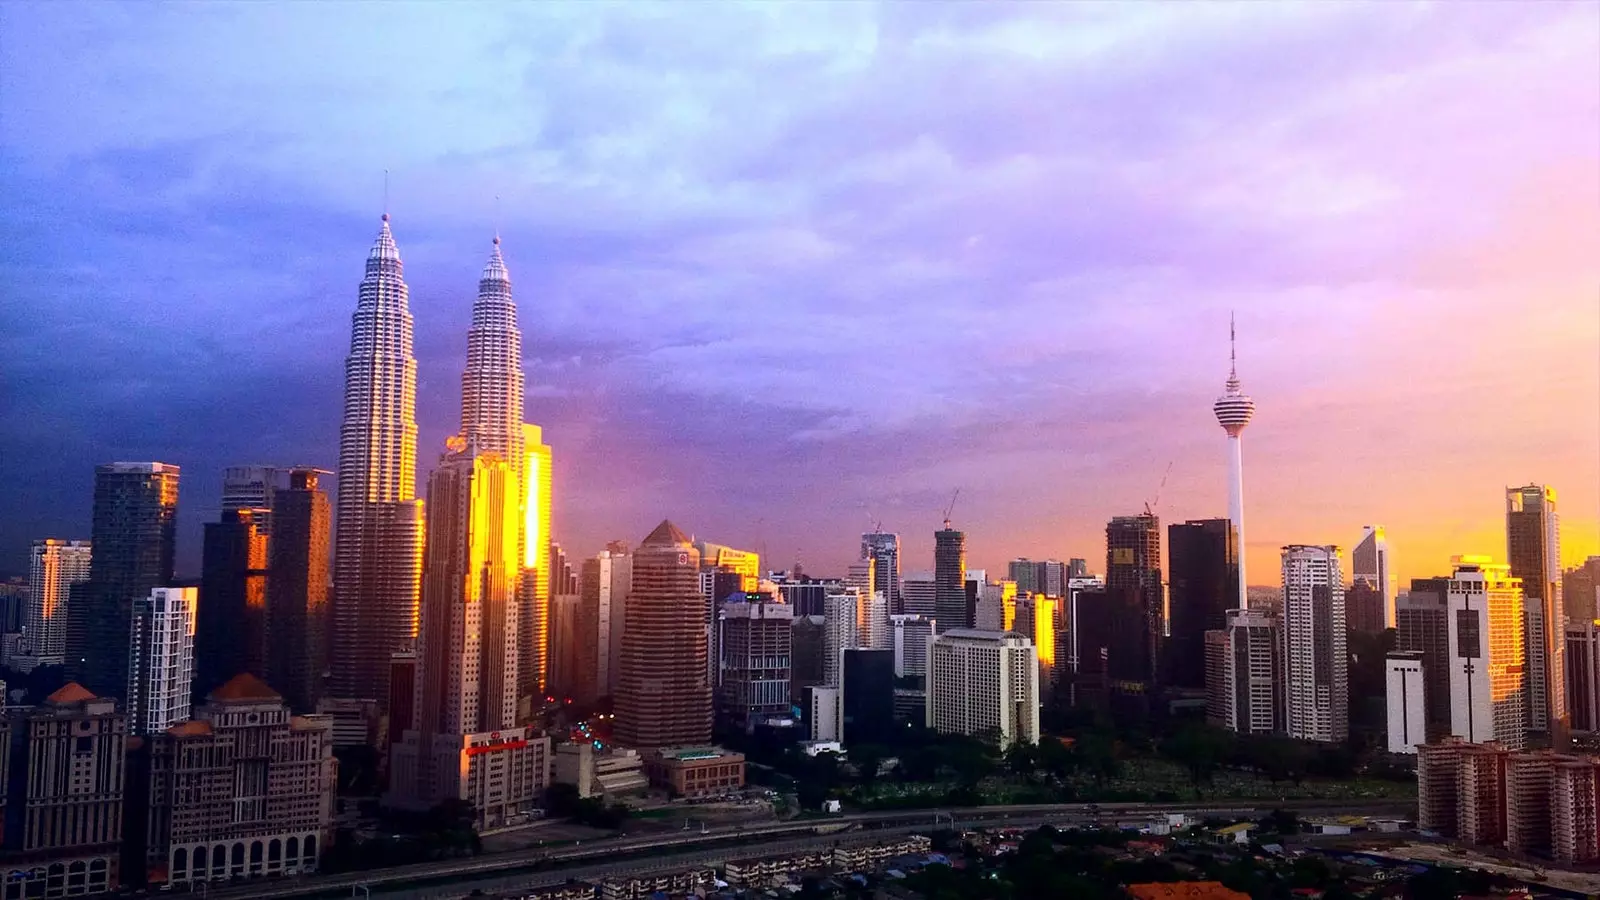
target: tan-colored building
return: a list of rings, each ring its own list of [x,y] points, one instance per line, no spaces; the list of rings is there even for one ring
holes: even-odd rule
[[[1557,762],[1553,767],[1551,777],[1551,855],[1556,860],[1569,863],[1588,863],[1600,858],[1600,804],[1596,803],[1600,790],[1600,765],[1593,759]]]
[[[648,789],[649,782],[644,770],[644,760],[635,750],[624,748],[597,751],[591,742],[563,742],[554,747],[554,782],[575,785],[581,798],[598,797],[607,802],[614,802],[625,796],[641,793]]]
[[[212,692],[193,718],[151,738],[151,814],[150,855],[166,858],[169,881],[174,884],[314,872],[331,836],[337,765],[333,755],[333,725],[327,716],[293,716],[283,697],[252,674],[240,674]]]
[[[648,758],[646,767],[651,785],[667,790],[677,797],[692,798],[721,795],[742,789],[745,783],[745,759],[742,754],[715,747],[696,747],[692,748],[660,748]]]
[[[1566,764],[1593,765],[1592,761],[1582,757],[1544,751],[1510,754],[1506,760],[1506,848],[1514,852],[1548,857],[1552,855],[1554,825],[1558,816],[1554,806],[1554,787],[1559,767]],[[1588,815],[1593,818],[1592,800]]]
[[[1466,843],[1485,845],[1501,844],[1506,836],[1505,768],[1508,751],[1496,745],[1464,745],[1458,758],[1458,809],[1457,836]]]
[[[3,856],[5,900],[80,896],[114,890],[120,883],[119,864],[123,831],[124,772],[126,721],[112,700],[100,698],[74,682],[49,695],[44,704],[0,726],[0,784],[8,788],[4,807]],[[24,788],[13,795],[8,789],[14,783]],[[26,771],[13,773],[12,766],[26,767]]]
[[[675,896],[695,896],[696,888],[708,888],[716,882],[714,870],[702,868],[693,871],[656,875],[625,876],[605,879],[601,882],[599,895],[602,900],[642,900],[660,892]]]
[[[630,592],[626,603],[622,651],[615,697],[615,738],[618,744],[643,750],[709,743],[712,733],[713,702],[709,675],[709,602],[699,587],[700,554],[688,536],[669,521],[663,521],[634,552]]]
[[[1455,836],[1459,809],[1458,793],[1459,783],[1459,755],[1466,742],[1457,737],[1451,736],[1439,741],[1418,746],[1417,771],[1418,806],[1418,825],[1421,829],[1434,831],[1449,836]]]

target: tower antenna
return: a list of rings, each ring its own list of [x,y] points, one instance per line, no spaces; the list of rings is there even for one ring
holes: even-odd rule
[[[386,222],[389,212],[389,170],[385,168],[384,173],[383,202],[383,213]]]
[[[500,235],[498,223],[500,212],[500,197],[497,193],[495,197],[493,229],[494,227],[494,243],[498,246]]]
[[[1230,372],[1236,378],[1236,334],[1234,313],[1230,310]]]

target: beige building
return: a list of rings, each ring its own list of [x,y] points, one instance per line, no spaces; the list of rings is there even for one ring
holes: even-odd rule
[[[1600,766],[1592,759],[1573,760],[1569,758],[1553,764],[1550,783],[1551,854],[1554,859],[1568,863],[1590,863],[1600,858],[1600,808],[1597,804],[1597,795],[1600,791]]]
[[[1039,666],[1035,648],[1029,639],[1013,632],[953,628],[940,633],[929,646],[925,711],[927,726],[942,733],[972,735],[995,734],[1002,748],[1016,742],[1037,743],[1039,736]]]
[[[176,884],[315,872],[330,838],[337,772],[331,719],[324,716],[293,716],[281,695],[251,674],[240,674],[211,693],[192,719],[151,738],[151,857],[166,857],[169,882]]]
[[[558,783],[575,785],[581,798],[597,797],[608,803],[617,801],[624,796],[641,793],[648,789],[649,782],[644,770],[644,762],[636,750],[616,747],[606,751],[597,751],[591,742],[563,742],[555,746],[553,780]]]
[[[120,884],[119,865],[123,831],[126,722],[112,700],[98,698],[77,683],[69,683],[48,697],[44,704],[15,718],[0,721],[0,784],[25,788],[4,798],[3,857],[0,862],[7,874],[3,887],[6,900],[78,896],[112,891]]]
[[[692,748],[660,748],[647,758],[646,769],[651,784],[681,798],[693,798],[722,795],[742,789],[745,783],[745,759],[742,754],[715,747],[696,747]]]

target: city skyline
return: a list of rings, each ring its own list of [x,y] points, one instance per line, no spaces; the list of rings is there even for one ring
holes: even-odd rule
[[[340,385],[357,256],[370,242],[385,167],[416,320],[419,483],[455,420],[471,277],[496,220],[520,273],[528,416],[555,449],[555,535],[582,557],[670,515],[697,536],[764,551],[766,566],[842,574],[873,522],[901,536],[904,572],[932,569],[933,534],[953,488],[971,566],[999,572],[1012,557],[1097,559],[1105,522],[1156,498],[1163,523],[1226,515],[1225,458],[1211,415],[1229,310],[1238,310],[1240,373],[1263,412],[1250,425],[1247,570],[1269,585],[1285,543],[1356,544],[1366,523],[1386,524],[1401,581],[1446,573],[1453,554],[1505,556],[1501,496],[1509,485],[1550,484],[1561,498],[1564,568],[1597,551],[1595,261],[1582,255],[1600,220],[1596,173],[1597,93],[1586,73],[1600,36],[1580,7],[1309,7],[1262,10],[1250,38],[1228,10],[1019,8],[903,13],[871,5],[716,24],[751,37],[629,68],[645,29],[681,27],[608,10],[595,36],[565,7],[505,12],[473,7],[456,22],[396,9],[389,43],[351,43],[359,16],[316,11],[349,55],[187,56],[179,46],[236,47],[257,14],[241,7],[195,17],[9,6],[0,15],[22,54],[65,52],[64,68],[21,58],[0,101],[0,118],[30,126],[0,135],[2,226],[19,234],[16,257],[0,262],[4,380],[18,396],[0,415],[0,470],[15,514],[0,524],[0,568],[21,571],[34,538],[87,539],[94,464],[159,459],[184,468],[178,570],[198,575],[201,523],[215,520],[224,468],[247,464],[336,466]],[[581,48],[644,94],[563,69],[533,89],[540,66],[478,35],[507,33],[501,15],[538,19],[552,48]],[[438,31],[438,65],[482,89],[474,104],[439,100],[444,71],[377,64]],[[895,117],[853,139],[856,119],[888,110],[900,65],[921,85],[972,85],[961,72],[987,76],[981,90],[911,92]],[[817,62],[842,66],[821,86],[774,62],[791,31]],[[795,101],[758,116],[767,95],[824,87],[858,102]],[[1151,36],[1175,43],[1165,60],[1118,53]],[[340,93],[297,125],[301,95],[335,86]],[[1262,141],[1287,164],[1263,167],[1241,155]],[[134,58],[145,90],[111,86]],[[730,135],[696,116],[710,107],[743,130]],[[416,129],[449,113],[468,128]],[[1194,186],[1156,200],[1165,176]],[[1043,79],[1058,87],[1034,101],[1022,89]],[[681,95],[660,70],[695,76]],[[686,121],[652,116],[654,107],[688,110]],[[393,102],[396,121],[365,113]],[[1135,99],[1135,122],[1113,124]],[[1299,115],[1277,117],[1292,93]]]

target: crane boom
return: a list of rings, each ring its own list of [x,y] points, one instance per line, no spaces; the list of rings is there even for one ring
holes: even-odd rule
[[[947,530],[950,526],[954,506],[959,495],[959,486],[954,491],[950,502],[944,511],[944,525]]]

